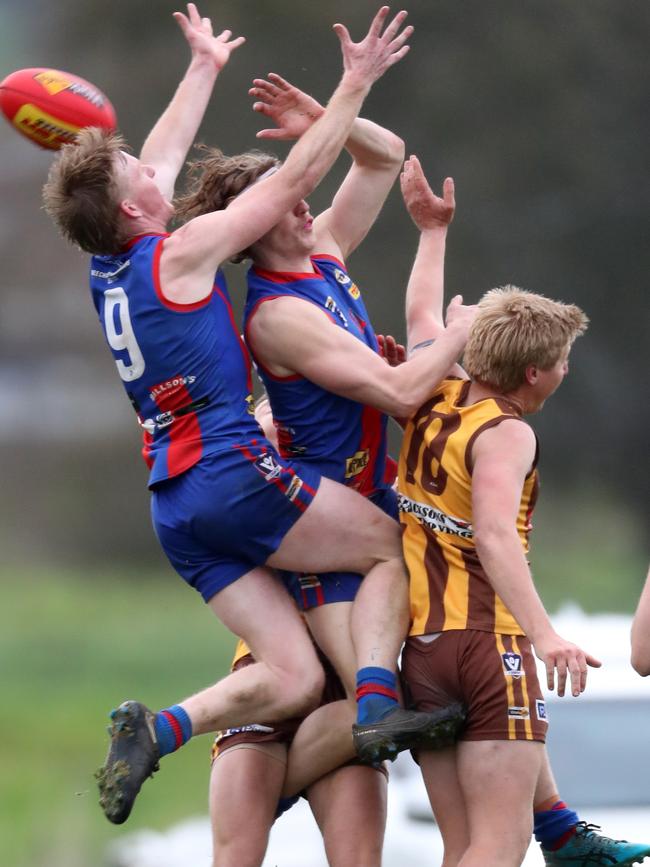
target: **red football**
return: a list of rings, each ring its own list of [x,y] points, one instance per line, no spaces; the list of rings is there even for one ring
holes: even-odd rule
[[[19,132],[43,148],[57,150],[64,144],[73,140],[76,133],[83,127],[96,126],[112,129],[116,126],[115,112],[108,98],[93,85],[76,75],[58,70],[43,68],[29,68],[13,72],[0,83],[0,108],[7,119]]]

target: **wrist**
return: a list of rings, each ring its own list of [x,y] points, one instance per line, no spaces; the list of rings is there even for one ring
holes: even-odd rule
[[[547,619],[539,619],[536,623],[529,624],[526,634],[533,646],[547,642],[555,636],[555,633],[549,620]]]
[[[338,90],[347,94],[364,97],[368,94],[373,83],[368,81],[363,75],[352,70],[345,70],[341,79]]]
[[[424,226],[418,226],[421,233],[425,238],[438,239],[446,238],[449,224],[436,221]]]
[[[454,319],[446,325],[443,335],[447,335],[450,340],[459,343],[460,349],[464,348],[468,338],[471,322],[460,319]]]
[[[193,54],[188,69],[188,73],[192,72],[198,74],[208,77],[216,77],[219,73],[225,64],[219,65],[213,56],[208,54]]]

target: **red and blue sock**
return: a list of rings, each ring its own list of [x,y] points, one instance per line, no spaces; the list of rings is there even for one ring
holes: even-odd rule
[[[155,729],[159,752],[161,757],[177,750],[192,737],[192,723],[186,712],[179,704],[165,709],[156,714],[155,721]]]
[[[360,669],[357,674],[357,685],[356,694],[358,711],[357,720],[358,724],[367,724],[379,721],[399,704],[399,697],[397,691],[397,681],[395,673],[387,669],[379,667],[366,667]]]
[[[542,809],[534,811],[534,837],[547,851],[554,851],[562,847],[573,835],[579,819],[578,815],[567,807],[566,803],[561,800],[557,800],[553,804],[547,801],[539,806],[544,807],[548,805],[548,809]]]

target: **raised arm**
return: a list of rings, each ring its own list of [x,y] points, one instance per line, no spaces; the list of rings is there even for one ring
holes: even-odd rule
[[[631,663],[636,672],[644,677],[650,675],[650,570],[649,570],[633,621],[631,632]]]
[[[438,338],[444,331],[443,311],[444,289],[444,269],[447,229],[453,218],[455,210],[454,182],[452,178],[446,178],[443,185],[443,198],[436,196],[427,181],[418,158],[412,155],[406,162],[400,179],[402,194],[408,212],[420,233],[417,253],[410,275],[406,296],[406,316],[408,349],[409,353],[422,344]]]
[[[430,397],[464,348],[475,311],[474,307],[463,307],[459,296],[449,304],[447,328],[440,339],[399,366],[391,367],[375,352],[343,329],[333,326],[323,311],[307,301],[288,297],[276,297],[269,303],[261,304],[250,321],[246,335],[257,359],[275,375],[283,376],[299,374],[327,390],[399,417],[409,417]],[[281,342],[273,337],[278,334],[284,334]]]
[[[187,3],[188,15],[175,11],[174,16],[191,50],[190,64],[170,103],[145,140],[140,156],[141,161],[156,169],[155,180],[163,195],[168,199],[172,198],[176,180],[201,123],[218,75],[228,61],[232,52],[245,41],[242,36],[231,40],[231,30],[225,30],[215,37],[210,18],[201,18],[195,3]]]
[[[317,217],[314,224],[317,252],[330,253],[344,259],[359,245],[376,219],[398,173],[403,159],[404,143],[397,135],[368,120],[359,118],[354,121],[345,147],[353,159],[353,165],[338,191],[330,208]],[[276,74],[270,73],[267,80],[255,79],[249,94],[256,98],[253,108],[274,122],[275,128],[261,130],[257,137],[279,140],[298,139],[322,115],[324,108],[319,102]],[[402,40],[408,38],[413,29],[407,26],[401,35]]]
[[[495,591],[523,629],[546,668],[548,689],[554,689],[556,671],[558,695],[564,695],[568,673],[572,695],[577,696],[585,689],[588,665],[598,667],[601,663],[555,632],[535,587],[516,526],[524,480],[533,463],[536,446],[534,434],[528,426],[518,420],[507,420],[481,434],[476,440],[472,449],[473,466],[472,479],[472,507],[475,545],[481,562]]]
[[[409,50],[398,30],[407,13],[399,13],[388,27],[383,30],[389,7],[382,7],[375,17],[366,37],[359,43],[353,43],[347,30],[341,23],[334,25],[343,53],[344,74],[324,113],[292,148],[284,164],[278,172],[257,184],[230,204],[227,209],[196,217],[171,235],[166,243],[161,263],[161,278],[165,295],[178,303],[192,303],[210,294],[215,270],[225,260],[245,249],[267,232],[289,210],[311,193],[332,165],[348,137],[350,129],[371,86],[391,66],[400,60]]]

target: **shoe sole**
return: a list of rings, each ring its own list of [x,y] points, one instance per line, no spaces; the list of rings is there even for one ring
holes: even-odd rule
[[[353,726],[353,737],[357,754],[363,763],[370,764],[386,760],[393,761],[401,751],[408,749],[439,749],[449,746],[455,742],[458,732],[465,718],[464,713],[460,712],[456,715],[451,717],[447,720],[435,722],[435,732],[431,732],[431,723],[421,724],[413,729],[400,732],[396,737],[394,733],[384,732],[379,729],[358,732],[358,726]]]
[[[135,710],[139,711],[142,706],[138,702],[126,701],[111,713],[112,724],[109,730],[111,737],[111,742],[106,762],[95,774],[100,794],[99,803],[107,819],[114,824],[123,824],[129,816],[138,793],[144,780],[153,775],[154,771],[158,770],[158,762],[156,761],[150,773],[144,776],[130,800],[130,803],[125,803],[124,781],[129,780],[133,769],[125,759],[112,760],[112,754],[116,748],[117,738],[128,723],[132,722]],[[143,707],[146,724],[150,735],[154,740],[154,735],[152,731],[153,714]],[[130,786],[135,785],[131,781]]]

